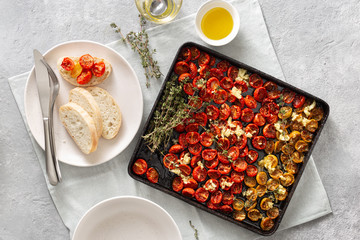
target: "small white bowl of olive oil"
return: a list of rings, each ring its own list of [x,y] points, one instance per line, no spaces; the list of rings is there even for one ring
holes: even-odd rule
[[[238,13],[234,6],[227,2],[222,0],[212,0],[203,4],[199,9],[196,15],[195,26],[197,32],[200,38],[205,42],[210,45],[216,46],[220,46],[224,45],[228,43],[234,39],[238,33],[240,26],[240,18]]]

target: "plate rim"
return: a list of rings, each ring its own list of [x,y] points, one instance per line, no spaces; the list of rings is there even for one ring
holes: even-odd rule
[[[135,131],[131,137],[131,139],[128,143],[124,145],[123,149],[115,154],[109,155],[109,157],[102,161],[98,161],[86,164],[80,163],[74,163],[70,161],[65,161],[58,158],[59,161],[65,164],[78,167],[90,167],[100,165],[109,161],[116,157],[126,149],[134,139],[139,130],[141,125],[144,112],[144,100],[141,85],[139,81],[138,77],[135,71],[129,62],[119,53],[113,49],[101,43],[95,41],[87,40],[69,40],[71,41],[66,41],[55,45],[42,54],[44,57],[52,51],[59,47],[66,45],[77,43],[88,43],[92,44],[97,45],[106,49],[112,52],[122,59],[127,65],[135,77],[137,87],[139,88],[140,96],[140,108],[141,116]],[[38,140],[35,137],[31,129],[28,119],[29,114],[25,102],[27,98],[28,93],[27,89],[28,89],[29,82],[32,74],[34,74],[35,69],[35,65],[33,65],[27,77],[23,95],[24,99],[24,107],[25,117],[29,130],[36,142],[44,152],[45,148],[44,144],[40,144]],[[86,154],[85,157],[86,159]]]
[[[162,211],[168,217],[171,222],[175,227],[177,231],[176,232],[179,237],[180,240],[182,240],[182,236],[178,226],[175,221],[169,213],[162,207],[156,203],[148,199],[146,199],[142,197],[136,196],[126,195],[124,196],[119,196],[111,197],[107,199],[105,199],[99,202],[94,205],[83,214],[76,226],[72,237],[71,240],[76,240],[76,235],[80,225],[88,215],[89,214],[97,208],[104,204],[105,204],[112,201],[119,201],[128,199],[144,201],[152,205]]]

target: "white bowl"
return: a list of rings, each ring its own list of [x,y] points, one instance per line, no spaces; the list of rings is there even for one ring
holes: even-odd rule
[[[240,18],[238,13],[234,6],[229,3],[222,0],[212,0],[205,3],[201,6],[197,12],[196,16],[195,25],[196,31],[200,38],[205,42],[210,45],[216,46],[220,46],[224,45],[228,43],[234,39],[238,33],[240,26]],[[201,23],[202,19],[207,12],[212,9],[217,7],[221,7],[227,10],[231,15],[234,23],[233,24],[233,28],[229,35],[222,39],[217,40],[213,40],[206,37],[202,31],[201,27]]]

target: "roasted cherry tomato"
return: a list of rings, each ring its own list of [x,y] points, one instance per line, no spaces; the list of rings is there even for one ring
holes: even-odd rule
[[[267,124],[263,129],[263,135],[268,138],[276,138],[276,129],[274,125],[272,124]]]
[[[223,103],[220,107],[219,111],[220,111],[219,117],[221,120],[225,120],[228,119],[229,115],[230,117],[231,111],[229,105],[225,103]]]
[[[190,153],[194,155],[198,155],[200,154],[202,149],[202,145],[198,142],[199,143],[189,145],[188,149]]]
[[[84,69],[81,74],[77,77],[77,83],[81,84],[81,85],[89,83],[92,77],[92,72],[90,70],[86,70]]]
[[[203,78],[208,79],[210,76],[210,69],[209,65],[199,65],[200,67],[199,73],[201,78]]]
[[[219,79],[223,79],[221,78],[225,75],[224,74],[220,69],[215,68],[211,68],[210,71],[210,77],[215,77]]]
[[[213,193],[218,190],[219,186],[219,184],[218,180],[214,179],[210,179],[208,180],[207,180],[204,186],[205,189],[211,193]]]
[[[191,60],[191,53],[189,48],[187,47],[183,48],[182,47],[179,58],[178,60],[182,61],[186,61],[187,62]]]
[[[205,168],[201,166],[196,166],[198,167],[195,167],[193,171],[193,175],[194,179],[198,182],[202,182],[202,181],[206,180],[207,175],[207,171],[206,168]]]
[[[191,57],[191,61],[193,61],[197,60],[200,56],[200,52],[198,48],[194,47],[190,47]]]
[[[183,83],[188,82],[190,82],[188,81],[192,78],[191,77],[190,73],[181,73],[183,74],[179,75],[178,81],[181,82],[185,82]]]
[[[258,158],[259,155],[257,151],[253,150],[249,150],[247,156],[245,158],[248,164],[254,163]]]
[[[155,183],[157,183],[159,178],[159,174],[156,169],[151,167],[151,168],[148,169],[146,173],[147,178],[150,182]]]
[[[238,68],[234,66],[230,66],[228,69],[227,76],[228,74],[228,77],[234,81],[235,81],[235,80],[238,76],[239,70]]]
[[[223,195],[221,191],[220,190],[216,190],[214,193],[213,191],[210,197],[210,201],[214,204],[220,204],[222,200]]]
[[[187,83],[185,84],[184,84],[183,88],[185,93],[191,96],[194,95],[195,91],[192,85],[192,83]]]
[[[197,181],[195,179],[191,178],[189,179],[183,180],[184,184],[184,188],[188,188],[197,189],[198,185]]]
[[[241,183],[244,179],[245,173],[243,170],[242,172],[232,171],[231,174],[231,180],[235,183]]]
[[[186,140],[186,135],[187,134],[184,133],[180,134],[178,140],[179,140],[179,144],[184,148],[185,148],[189,145],[188,144]]]
[[[62,62],[61,65],[62,68],[67,71],[72,71],[70,70],[74,69],[75,65],[74,61],[71,59],[67,57],[65,57]]]
[[[94,59],[91,55],[87,54],[80,56],[79,62],[82,68],[85,69],[90,70],[94,65]]]
[[[232,89],[233,85],[234,85],[232,80],[230,79],[232,78],[227,77],[223,77],[220,82],[220,86],[225,89],[228,90]]]
[[[266,138],[263,136],[255,136],[252,141],[252,144],[254,148],[261,150],[265,149],[266,145]]]
[[[245,131],[248,137],[252,138],[253,137],[258,135],[259,131],[259,127],[256,125],[252,123],[248,124],[245,128]],[[252,136],[249,136],[250,135]]]
[[[272,208],[273,207],[273,203],[271,199],[270,198],[266,198],[266,197],[262,199],[260,203],[260,207],[261,209],[266,211]]]
[[[182,190],[184,185],[183,182],[182,178],[178,176],[176,177],[175,177],[172,183],[172,189],[177,192],[181,191]]]
[[[204,151],[203,149],[201,156],[202,154],[202,157],[204,160],[209,161],[213,160],[217,155],[217,150],[213,149],[205,149]]]
[[[223,175],[228,175],[226,174],[230,173],[231,169],[231,164],[228,164],[220,163],[218,167],[219,172]]]
[[[199,57],[198,60],[198,64],[201,65],[205,65],[209,64],[210,60],[210,55],[204,52],[201,52]]]
[[[190,198],[194,197],[195,193],[195,190],[191,188],[185,188],[182,190],[182,194],[186,197]]]
[[[203,132],[200,136],[200,143],[205,147],[210,147],[213,143],[213,141],[214,137],[212,133],[207,132]]]
[[[260,88],[256,88],[254,92],[254,97],[256,101],[261,102],[267,97],[268,93],[264,87],[258,87]]]
[[[289,104],[292,103],[295,97],[296,93],[288,89],[283,89],[282,92],[283,100],[284,102]]]
[[[234,196],[232,192],[231,194],[231,191],[225,191],[223,195],[222,203],[225,205],[230,205],[232,204],[234,200]]]
[[[207,201],[207,198],[208,200],[210,194],[209,193],[209,192],[202,187],[201,187],[197,189],[195,193],[195,197],[197,201],[202,203]]]
[[[237,159],[231,163],[232,168],[236,171],[238,172],[242,172],[246,170],[248,164],[247,163],[244,159],[240,158]]]
[[[279,209],[276,207],[272,207],[271,209],[267,210],[266,214],[269,218],[274,219],[278,217],[279,215]]]
[[[235,146],[232,146],[228,151],[228,155],[233,161],[237,159],[240,153],[239,148]]]
[[[292,108],[289,106],[284,106],[282,107],[281,107],[279,111],[278,116],[281,119],[289,119],[287,118],[291,117],[292,112]]]
[[[233,218],[237,221],[243,221],[246,217],[246,211],[245,213],[244,209],[240,211],[234,211],[233,216]]]
[[[178,154],[176,153],[181,153],[184,149],[184,147],[183,146],[179,144],[174,144],[176,145],[171,146],[169,150],[169,153]]]
[[[226,191],[227,190],[229,190],[233,183],[230,177],[228,176],[222,175],[224,176],[221,176],[219,180],[219,184],[221,188],[222,189]]]
[[[248,87],[245,81],[240,80],[236,80],[234,83],[234,87],[240,90],[241,90],[242,94],[243,93],[248,91]]]
[[[200,140],[200,134],[197,132],[188,132],[186,135],[186,139],[189,144],[195,144],[199,142]]]
[[[252,110],[253,109],[247,108],[246,108],[242,110],[241,116],[241,120],[244,122],[251,122],[253,119],[255,114],[254,113]]]
[[[217,147],[221,150],[228,150],[230,146],[230,142],[228,138],[224,137],[225,138],[219,138],[217,142]]]
[[[267,174],[265,172],[261,171],[262,172],[258,172],[256,178],[256,180],[259,185],[266,185],[268,178]]]
[[[256,113],[254,119],[253,118],[253,123],[260,127],[260,126],[264,126],[266,124],[266,120],[260,113]]]
[[[166,154],[163,159],[163,163],[165,167],[171,170],[174,169],[177,164],[178,164],[179,160],[178,158],[175,154],[169,153],[170,154]]]
[[[94,65],[91,70],[92,70],[93,75],[95,75],[97,77],[101,77],[105,72],[105,63],[102,61],[98,62],[95,62]]]
[[[251,74],[249,78],[249,82],[250,86],[254,87],[252,88],[257,88],[262,87],[263,83],[263,81],[261,77],[257,74]]]
[[[230,108],[231,114],[232,119],[235,120],[240,118],[241,114],[241,109],[240,107],[236,105],[232,105]]]
[[[274,223],[272,219],[268,217],[264,218],[261,221],[260,225],[261,229],[265,230],[263,231],[268,231],[272,229],[274,227]]]
[[[230,63],[228,61],[224,60],[221,61],[217,63],[217,68],[221,70],[222,72],[226,72],[228,70]]]
[[[207,173],[209,177],[209,178],[214,179],[219,179],[221,177],[221,173],[216,169],[209,169],[207,172]]]
[[[257,221],[262,218],[262,216],[258,209],[251,209],[248,213],[247,215],[250,220],[253,221]]]
[[[303,106],[305,102],[305,97],[301,95],[297,94],[294,99],[292,103],[294,107],[295,108],[299,108]]]
[[[204,88],[206,85],[206,83],[204,79],[199,76],[195,76],[197,77],[194,77],[193,81],[192,84],[193,82],[193,87],[194,87],[200,90]]]
[[[192,170],[191,169],[189,165],[185,164],[180,164],[179,166],[179,170],[180,170],[182,175],[184,176],[188,176],[190,175]]]
[[[190,69],[190,68],[187,62],[183,61],[180,61],[176,63],[174,68],[174,72],[178,75],[180,75],[184,73],[189,73]]]
[[[226,91],[222,89],[218,89],[220,90],[215,90],[213,94],[213,99],[216,104],[222,104],[226,102],[228,95]]]
[[[244,100],[245,101],[245,105],[250,108],[253,109],[255,109],[257,107],[257,103],[255,99],[251,95],[247,95]]]
[[[248,152],[248,148],[246,145],[245,147],[241,149],[239,148],[240,153],[239,156],[239,157],[243,158],[243,157],[247,156]]]
[[[246,172],[247,176],[251,177],[255,177],[256,176],[258,171],[256,166],[252,165],[248,165],[246,169]]]
[[[133,163],[132,169],[135,174],[140,175],[144,174],[147,170],[147,164],[145,160],[143,159],[137,159],[134,164]]]

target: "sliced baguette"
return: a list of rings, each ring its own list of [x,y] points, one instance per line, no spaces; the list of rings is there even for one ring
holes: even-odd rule
[[[88,83],[84,84],[79,84],[77,81],[77,76],[72,75],[72,71],[66,71],[61,65],[62,62],[65,57],[66,56],[59,58],[57,63],[57,67],[63,79],[64,79],[71,84],[75,86],[80,86],[85,87],[94,86],[101,83],[108,78],[112,70],[111,64],[107,61],[103,59],[95,57],[94,58],[94,63],[102,61],[105,63],[105,71],[103,75],[99,77],[97,77],[93,75],[91,79]],[[71,59],[75,62],[75,64],[79,62],[79,57],[68,57]]]
[[[98,139],[99,138],[101,137],[103,128],[102,123],[102,119],[99,106],[94,98],[86,89],[78,87],[77,87],[73,89],[72,89],[69,94],[69,101],[77,104],[81,106],[84,110],[88,112],[89,114],[93,119],[96,127]]]
[[[83,153],[88,154],[96,150],[98,142],[98,138],[97,136],[95,124],[93,119],[82,107],[75,103],[70,102],[60,107],[59,112],[60,118],[62,122],[66,129],[77,145]]]
[[[97,87],[90,87],[86,89],[92,94],[99,106],[101,114],[103,126],[102,137],[106,139],[111,139],[115,137],[118,133],[121,126],[122,120],[120,109],[118,105],[112,96],[105,90],[101,88]]]

